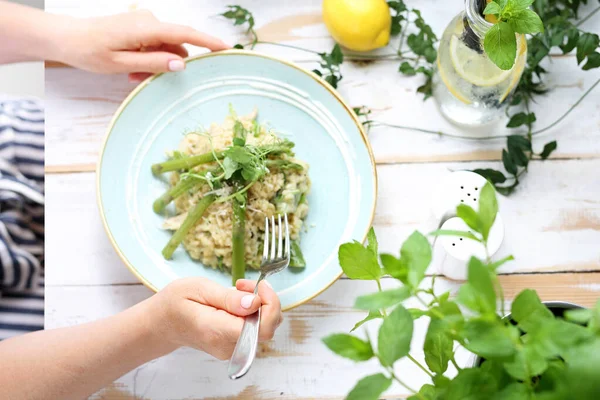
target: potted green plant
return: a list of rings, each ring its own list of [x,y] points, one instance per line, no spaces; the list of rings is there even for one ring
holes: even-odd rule
[[[600,301],[593,310],[565,303],[542,303],[535,291],[527,289],[519,293],[512,303],[509,316],[504,309],[504,298],[496,270],[512,256],[499,260],[471,258],[468,264],[468,281],[460,287],[456,298],[450,298],[450,292],[434,293],[433,286],[422,288],[425,272],[431,261],[431,247],[427,237],[416,231],[402,245],[399,256],[379,253],[376,236],[371,229],[366,246],[356,242],[343,244],[339,249],[339,261],[346,275],[353,279],[374,280],[379,290],[375,293],[358,297],[353,307],[369,312],[367,316],[356,324],[353,330],[370,321],[381,320],[376,339],[363,338],[351,333],[333,334],[322,339],[329,349],[339,355],[357,362],[378,358],[382,372],[360,379],[346,398],[353,400],[377,400],[395,381],[413,392],[411,399],[429,400],[502,399],[587,399],[600,398]],[[495,191],[489,183],[481,191],[477,210],[465,205],[457,206],[457,214],[470,228],[469,232],[449,231],[434,231],[431,235],[453,235],[481,242],[485,246],[498,210]],[[393,365],[405,356],[431,377],[431,383],[423,385],[419,390],[409,388]],[[417,318],[427,318],[429,322],[423,346],[426,366],[418,362],[410,353],[414,322]],[[471,365],[460,367],[455,360],[455,345],[464,347],[477,357]],[[384,275],[390,275],[401,284],[396,288],[382,291],[380,281]],[[408,298],[414,298],[422,304],[421,309],[406,309],[401,303]],[[454,370],[450,373],[448,364],[454,364]]]

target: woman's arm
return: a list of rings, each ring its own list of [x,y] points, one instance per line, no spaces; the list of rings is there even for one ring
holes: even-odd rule
[[[260,284],[258,297],[252,294],[254,282],[238,280],[237,290],[225,288],[203,278],[187,278],[173,283],[154,296],[119,314],[102,320],[73,327],[36,332],[0,342],[0,384],[2,399],[17,400],[59,399],[64,400],[85,398],[141,364],[167,354],[181,346],[193,347],[206,352],[220,359],[226,359],[231,356],[242,327],[244,316],[255,312],[262,303],[260,340],[270,340],[282,319],[279,302],[276,295],[268,285]]]
[[[62,23],[61,19],[65,17],[48,14],[41,10],[0,0],[0,64],[30,61],[36,61],[55,58],[60,52],[57,41],[51,40],[61,28]]]
[[[189,44],[206,48],[213,51],[226,49],[230,47],[219,39],[186,26],[161,22],[149,11],[143,10],[103,17],[89,18],[76,18],[68,16],[51,14],[35,9],[10,3],[0,0],[0,64],[24,61],[47,60],[57,61],[82,69],[99,73],[130,73],[132,80],[141,80],[154,73],[183,70],[185,66],[183,59],[189,54],[182,44]]]

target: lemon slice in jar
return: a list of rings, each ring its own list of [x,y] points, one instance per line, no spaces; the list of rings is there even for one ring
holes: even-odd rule
[[[451,62],[455,70],[459,76],[471,84],[481,87],[486,87],[498,85],[511,76],[512,69],[506,71],[499,68],[488,58],[484,54],[479,54],[471,49],[456,36],[452,36],[449,49]]]

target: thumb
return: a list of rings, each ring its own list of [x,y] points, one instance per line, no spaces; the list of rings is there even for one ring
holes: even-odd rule
[[[150,73],[173,72],[185,70],[185,63],[182,57],[172,53],[159,51],[146,52],[120,51],[115,54],[113,58],[115,65],[115,72],[121,73],[143,72]]]

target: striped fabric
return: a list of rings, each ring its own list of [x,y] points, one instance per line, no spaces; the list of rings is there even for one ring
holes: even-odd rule
[[[44,266],[43,262],[44,226],[44,109],[37,99],[12,99],[0,97],[0,340],[23,333],[43,329],[44,317]]]

